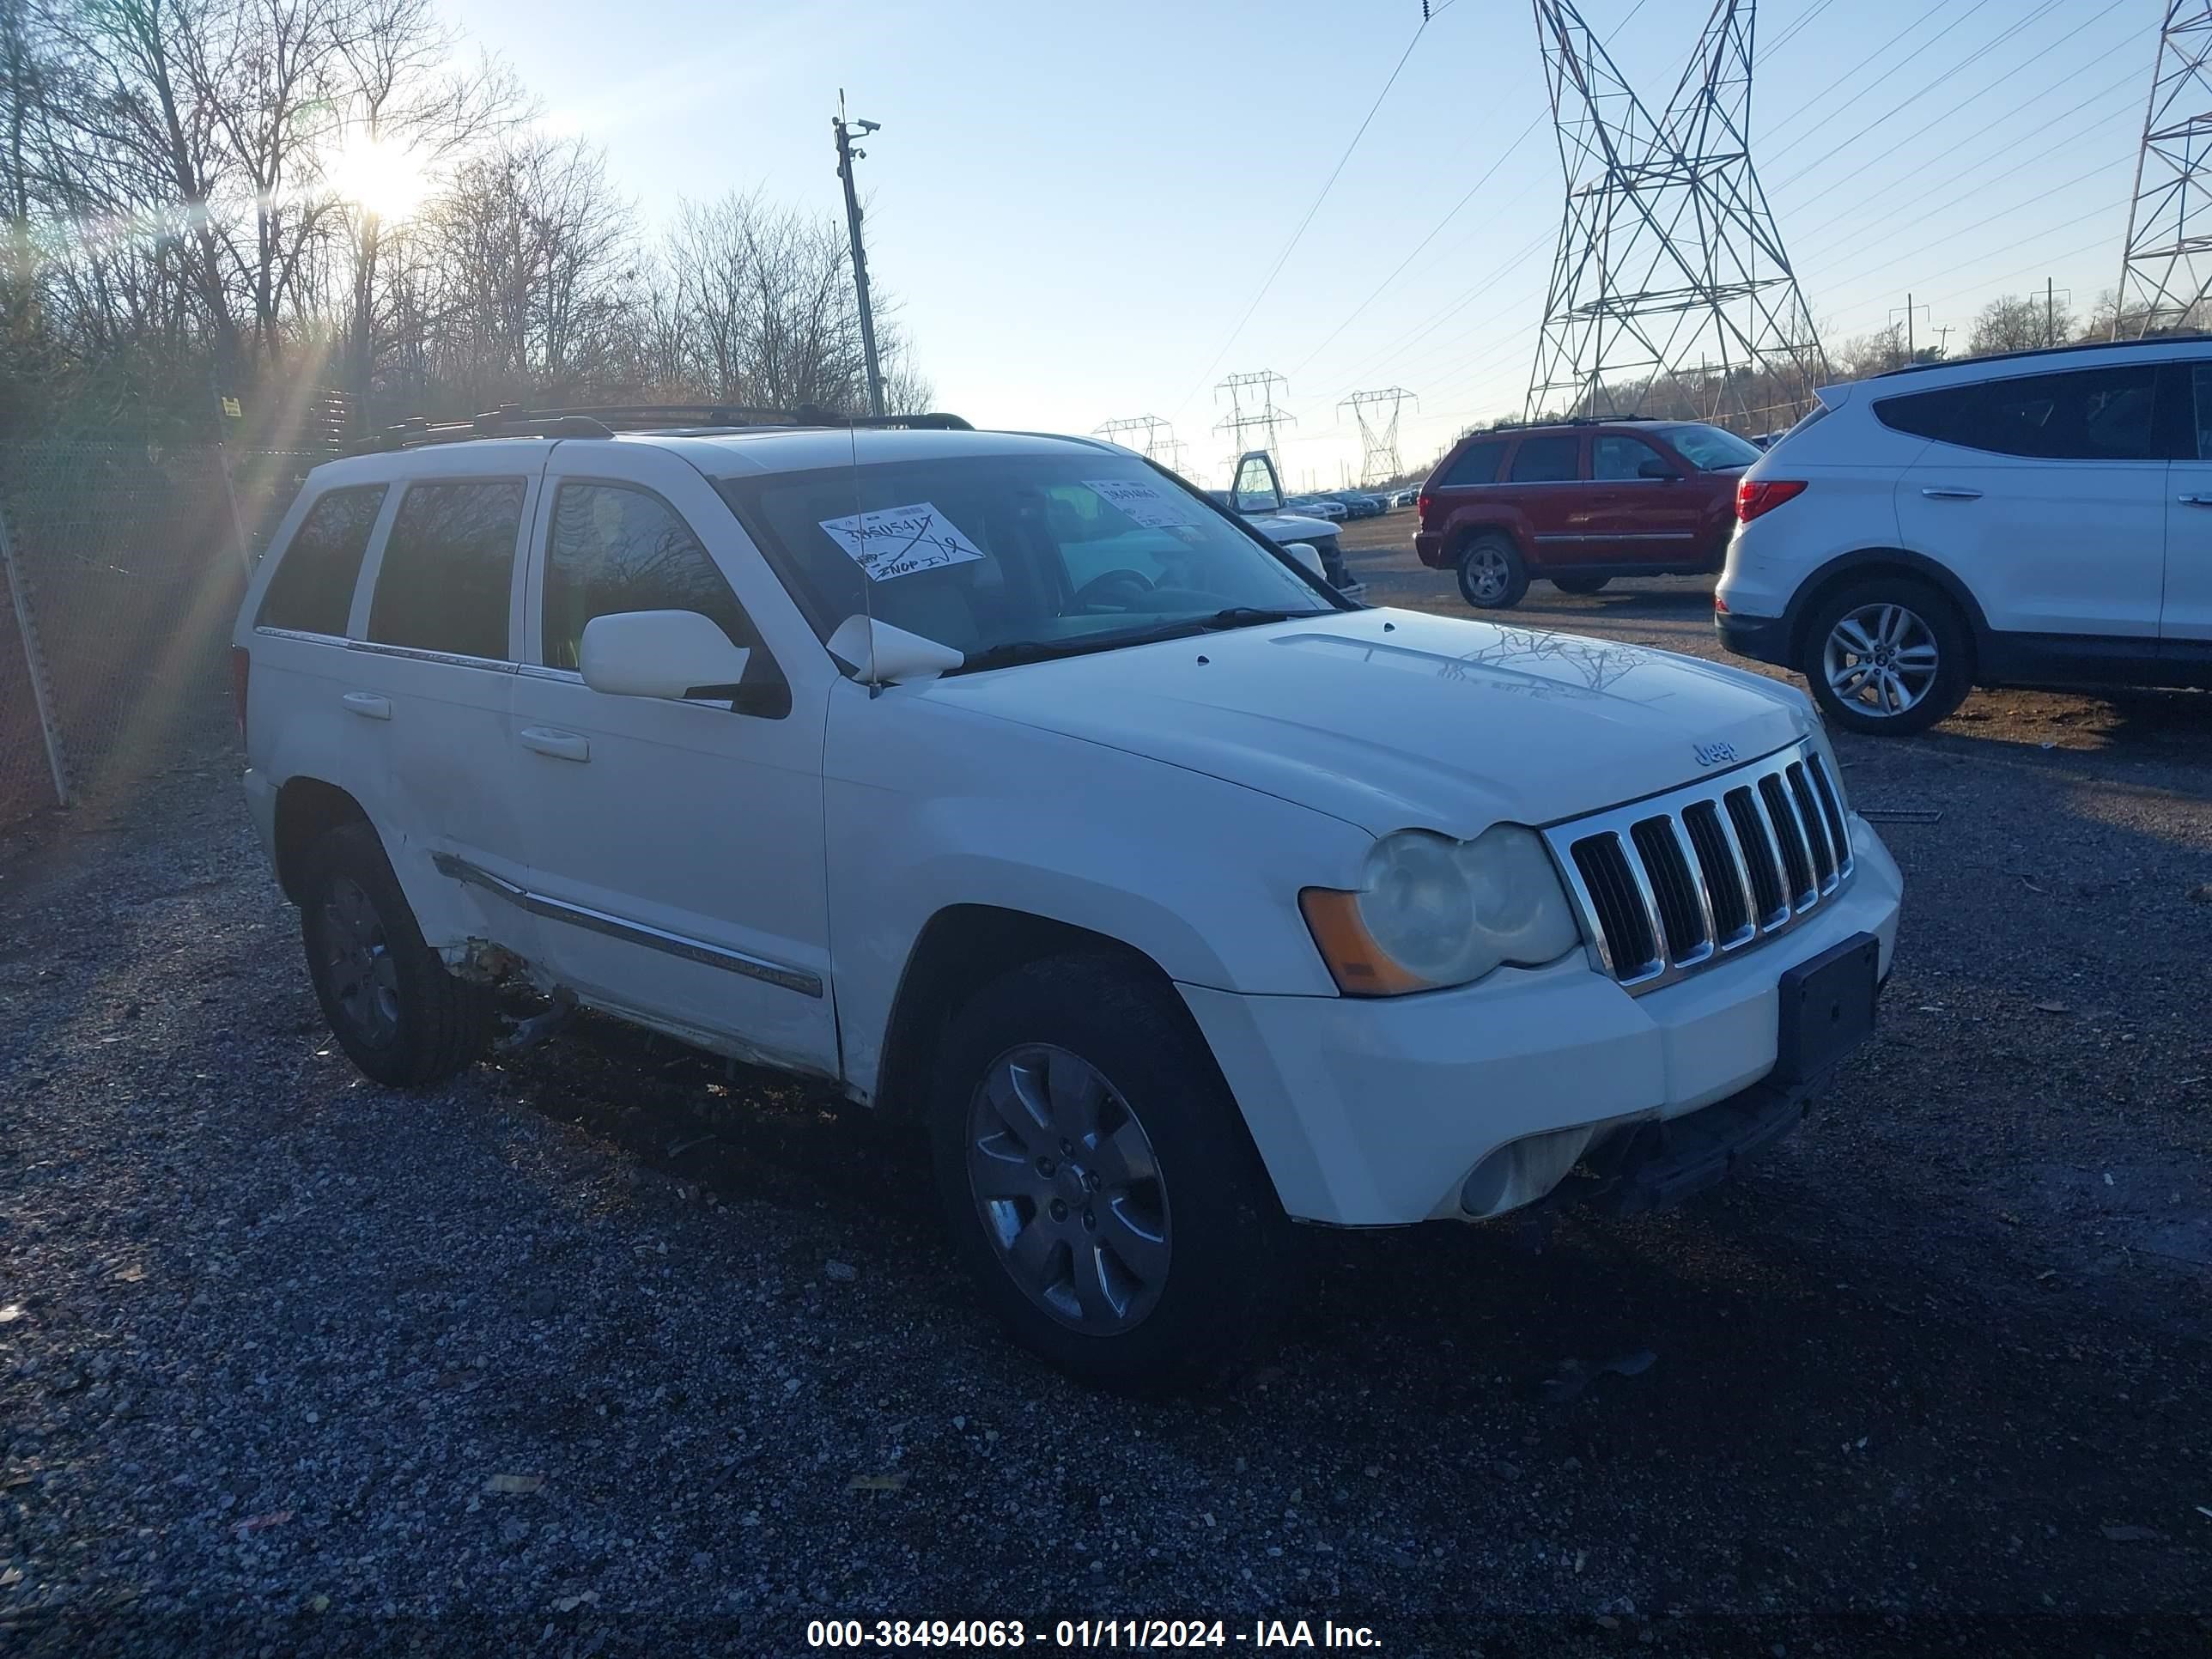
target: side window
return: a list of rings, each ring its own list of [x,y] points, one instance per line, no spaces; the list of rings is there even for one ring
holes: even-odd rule
[[[315,501],[281,556],[264,595],[257,624],[337,636],[344,635],[362,562],[388,488],[382,484],[338,489],[326,492]]]
[[[508,658],[508,609],[514,550],[526,489],[521,479],[483,482],[414,483],[406,489],[389,535],[373,600],[368,635],[371,641],[497,660]]]
[[[1235,506],[1237,511],[1267,513],[1279,510],[1281,501],[1279,482],[1267,456],[1256,453],[1243,459],[1234,484]]]
[[[1495,483],[1507,445],[1504,440],[1494,440],[1471,444],[1462,453],[1441,483],[1445,487],[1481,486]]]
[[[1664,459],[1651,446],[1637,438],[1618,435],[1600,435],[1594,440],[1592,449],[1592,477],[1597,481],[1634,481],[1645,477],[1641,469],[1648,463],[1656,462],[1664,466]]]
[[[1578,477],[1580,437],[1575,434],[1528,436],[1522,439],[1511,463],[1510,483],[1573,481]]]
[[[1969,447],[2011,455],[2050,459],[2126,460],[2160,459],[2154,417],[2156,365],[2134,364],[1991,380],[1976,386],[1887,400],[1875,405],[1878,416],[1894,428]],[[1893,405],[1945,398],[1900,411]]]
[[[660,498],[639,489],[612,484],[574,483],[562,484],[556,500],[544,576],[543,657],[547,665],[574,670],[584,627],[598,616],[645,610],[683,610],[702,613],[717,624],[733,644],[750,649],[740,712],[779,714],[787,713],[790,701],[782,678],[726,579],[684,520]]]

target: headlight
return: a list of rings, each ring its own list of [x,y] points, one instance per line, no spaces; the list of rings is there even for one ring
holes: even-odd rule
[[[1552,961],[1577,945],[1580,936],[1571,903],[1540,840],[1534,831],[1516,825],[1499,825],[1465,843],[1424,831],[1401,831],[1379,840],[1368,856],[1358,890],[1309,888],[1301,894],[1301,905],[1319,949],[1341,992],[1358,995],[1390,995],[1468,983],[1507,963],[1534,966]]]

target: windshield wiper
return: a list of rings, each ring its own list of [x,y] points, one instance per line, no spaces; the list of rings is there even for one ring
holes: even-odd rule
[[[1234,605],[1205,617],[1178,618],[1146,629],[1095,635],[1060,641],[1015,641],[1001,642],[968,654],[959,668],[950,672],[963,673],[1085,654],[1130,646],[1167,641],[1204,633],[1329,614],[1322,611],[1285,611]]]

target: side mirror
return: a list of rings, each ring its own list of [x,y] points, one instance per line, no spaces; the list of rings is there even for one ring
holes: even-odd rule
[[[1663,459],[1654,457],[1642,462],[1638,467],[1638,477],[1643,479],[1666,481],[1677,481],[1681,475]]]
[[[1303,542],[1295,542],[1283,544],[1283,550],[1291,556],[1316,578],[1324,582],[1328,580],[1325,567],[1317,550],[1310,544]]]
[[[702,614],[687,611],[664,610],[611,613],[594,617],[585,627],[579,647],[579,663],[586,684],[605,695],[680,700],[696,695],[731,695],[741,681],[750,659],[750,650],[733,645],[718,625]]]

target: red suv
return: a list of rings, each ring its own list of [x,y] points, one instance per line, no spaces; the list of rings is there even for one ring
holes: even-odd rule
[[[1761,453],[1750,441],[1717,427],[1692,422],[1619,419],[1496,428],[1470,434],[1447,453],[1420,491],[1414,547],[1425,565],[1456,568],[1462,594],[1473,607],[1499,610],[1518,604],[1532,579],[1543,578],[1571,594],[1594,594],[1615,576],[1709,574],[1720,569],[1733,525],[1737,478]]]

